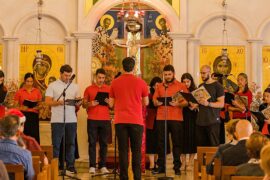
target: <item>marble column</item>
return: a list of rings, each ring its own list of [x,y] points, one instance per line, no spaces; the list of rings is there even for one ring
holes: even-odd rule
[[[76,68],[77,76],[76,78],[77,82],[80,86],[81,93],[81,97],[83,97],[84,89],[85,91],[86,87],[90,85],[92,81],[91,61],[92,55],[92,39],[95,35],[95,33],[89,32],[77,32],[72,34],[76,38],[77,42],[77,61]],[[85,110],[81,108],[81,109],[78,113],[78,128],[77,132],[79,148],[80,158],[83,162],[83,160],[88,161],[88,146],[87,125],[87,115]]]
[[[262,48],[262,44],[261,46],[262,40],[260,39],[248,39],[249,46],[249,50],[250,54],[247,56],[249,57],[248,59],[246,69],[247,67],[247,71],[246,71],[249,76],[249,82],[254,82],[262,86]]]
[[[175,33],[169,33],[169,35],[173,40],[173,61],[172,63],[175,69],[175,75],[176,79],[180,79],[182,74],[187,72],[188,70],[188,62],[187,64],[188,57],[187,48],[188,50],[187,41],[191,36],[191,34]]]
[[[18,80],[19,74],[19,49],[18,38],[14,37],[3,37],[4,42],[3,57],[3,69],[5,72],[6,79],[9,80],[13,79],[14,80]]]
[[[195,82],[197,82],[198,81],[199,73],[198,74],[199,70],[199,39],[192,38],[188,40],[188,62],[187,67],[188,65],[188,71],[192,76],[193,77]]]

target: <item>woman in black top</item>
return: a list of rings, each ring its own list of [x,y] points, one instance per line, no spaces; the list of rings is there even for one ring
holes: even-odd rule
[[[195,131],[195,126],[197,114],[198,113],[194,110],[192,110],[188,107],[184,107],[183,109],[184,129],[184,136],[183,153],[181,156],[181,161],[182,163],[181,170],[192,170],[192,163],[194,159],[194,156],[197,151]],[[196,89],[196,86],[194,82],[193,78],[190,73],[186,73],[182,75],[181,80],[182,83],[185,83],[189,91],[190,92],[191,92]],[[189,161],[190,162],[186,163],[186,157],[189,153]]]

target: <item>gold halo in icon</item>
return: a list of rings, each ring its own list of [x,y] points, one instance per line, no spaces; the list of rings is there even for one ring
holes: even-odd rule
[[[103,28],[104,26],[104,20],[108,18],[109,20],[110,18],[111,22],[107,30],[109,30],[113,28],[114,27],[114,23],[115,23],[114,19],[111,15],[107,14],[106,14],[102,16],[100,20],[100,24]]]
[[[159,23],[160,19],[162,19],[162,18],[166,20],[166,19],[164,15],[160,15],[156,18],[155,23],[156,27],[160,30],[162,29],[161,25]],[[167,22],[168,21],[166,21],[166,22]],[[166,24],[167,26],[167,23]]]

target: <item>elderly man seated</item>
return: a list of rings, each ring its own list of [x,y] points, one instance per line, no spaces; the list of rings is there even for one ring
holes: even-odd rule
[[[246,146],[246,141],[252,133],[253,132],[253,128],[251,124],[248,120],[239,120],[237,124],[236,125],[236,130],[235,134],[238,141],[239,142],[235,145],[228,148],[222,152],[221,161],[223,166],[236,166],[245,163],[249,161],[249,158],[247,152]]]
[[[17,134],[19,126],[19,116],[9,115],[3,118],[0,122],[0,130],[2,138],[0,141],[0,158],[4,163],[9,164],[21,164],[24,166],[25,172],[25,179],[29,180],[33,179],[34,175],[34,171],[32,163],[32,157],[30,152],[18,146],[17,141],[18,138],[16,134]]]

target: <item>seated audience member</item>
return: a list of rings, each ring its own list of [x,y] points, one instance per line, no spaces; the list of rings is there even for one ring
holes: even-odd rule
[[[246,141],[249,137],[252,134],[253,130],[251,123],[247,120],[239,120],[237,124],[236,125],[236,130],[235,134],[238,141],[238,143],[234,146],[230,146],[232,147],[228,148],[222,152],[221,161],[222,165],[227,166],[235,166],[248,162],[249,158],[247,154],[246,145],[245,147]]]
[[[36,140],[36,139],[30,136],[28,136],[23,133],[24,129],[24,125],[26,118],[22,112],[17,109],[10,109],[7,113],[7,115],[14,115],[19,117],[19,122],[20,124],[18,130],[18,138],[17,142],[19,146],[30,151],[42,151],[41,147],[40,146]],[[44,157],[44,164],[46,165],[48,164],[48,160],[47,157]]]
[[[8,174],[4,164],[0,159],[0,179],[3,180],[9,180]]]
[[[219,158],[220,160],[222,152],[228,148],[230,148],[232,146],[236,145],[238,141],[236,139],[235,133],[236,125],[239,120],[240,119],[231,119],[226,125],[226,132],[227,138],[229,142],[230,143],[223,144],[218,147],[217,151],[213,157],[210,163],[206,166],[207,174],[213,174],[214,160],[215,158]]]
[[[26,119],[23,113],[17,109],[10,109],[7,113],[7,115],[11,115],[18,116],[19,118],[19,122],[20,124],[18,129],[19,133],[18,135],[20,136],[25,144],[27,150],[28,149],[30,151],[40,151],[42,150],[40,146],[34,138],[30,136],[28,136],[23,133],[24,128],[24,124]]]
[[[263,170],[265,174],[265,176],[263,180],[270,180],[270,155],[269,157],[270,151],[270,144],[269,144],[265,146],[264,146],[261,151],[260,156],[261,158],[260,165]]]
[[[268,138],[261,133],[259,132],[254,132],[254,134],[253,132],[247,141],[246,140],[246,145],[247,153],[250,158],[250,159],[248,162],[237,167],[236,175],[241,176],[263,176],[264,174],[263,170],[261,169],[259,164],[260,158],[260,152],[263,147],[264,146],[269,142]]]
[[[0,128],[1,134],[4,138],[0,140],[0,158],[4,163],[9,164],[21,164],[24,166],[25,174],[25,179],[29,180],[33,179],[34,173],[34,172],[31,153],[27,150],[23,149],[22,148],[18,146],[17,141],[18,138],[16,134],[17,134],[19,126],[19,120],[18,116],[10,115],[6,115],[0,122]]]

